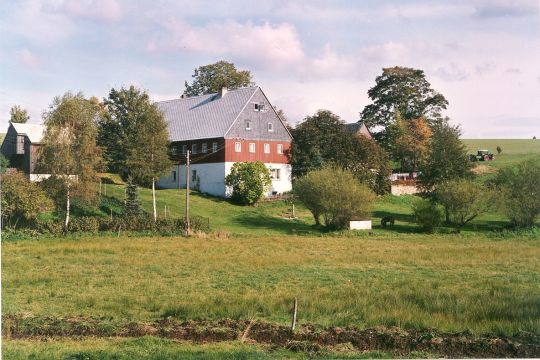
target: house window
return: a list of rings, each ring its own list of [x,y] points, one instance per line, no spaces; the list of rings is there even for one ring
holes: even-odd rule
[[[262,103],[258,103],[254,104],[254,111],[261,112],[259,111],[264,111],[265,105]]]
[[[279,154],[283,154],[283,144],[277,144],[277,153]]]
[[[187,145],[183,145],[182,148],[182,154],[185,155],[186,155],[187,151]]]
[[[251,122],[250,120],[246,120],[245,123],[245,129],[247,130],[251,130]]]
[[[177,146],[172,146],[171,149],[171,154],[174,156],[178,155],[177,154]]]
[[[217,142],[214,142],[212,145],[212,152],[214,152],[214,153],[218,151],[218,146]]]
[[[255,143],[249,143],[249,152],[251,153],[255,153]]]
[[[177,173],[176,171],[172,171],[172,177],[174,182],[178,181],[177,180]]]
[[[197,179],[197,170],[192,170],[192,175],[191,179],[194,183]]]
[[[273,132],[273,124],[272,123],[268,123],[268,130],[269,132]]]
[[[235,142],[235,152],[241,152],[241,143],[239,142]]]
[[[270,152],[270,144],[266,143],[264,145],[264,152],[265,154],[269,154]]]
[[[197,154],[197,144],[192,144],[192,154]]]
[[[280,169],[270,169],[270,176],[272,180],[280,180]]]
[[[207,153],[207,143],[203,143],[201,147],[201,152],[203,153]]]

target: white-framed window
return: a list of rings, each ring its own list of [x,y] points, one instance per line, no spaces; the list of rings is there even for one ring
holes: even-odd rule
[[[267,128],[268,126],[268,131],[271,132],[273,132],[273,123],[268,123]]]
[[[186,155],[187,151],[187,145],[183,145],[182,148],[182,154],[185,155]]]
[[[279,154],[283,154],[283,144],[277,144],[277,153]]]
[[[264,111],[265,107],[264,103],[255,103],[254,106],[254,111],[261,112],[259,111]]]
[[[197,144],[192,144],[192,154],[197,154]]]
[[[203,153],[207,153],[207,143],[203,143],[201,147],[201,152]]]
[[[191,179],[194,183],[197,179],[197,170],[192,170],[192,175]]]
[[[249,152],[251,153],[255,153],[256,150],[255,143],[249,143]]]
[[[241,144],[240,142],[235,142],[235,152],[241,152],[242,149]]]
[[[269,154],[270,152],[270,144],[266,143],[264,145],[264,152],[265,154]]]
[[[245,120],[245,128],[246,130],[250,130],[252,129],[251,126],[251,120]]]
[[[216,142],[215,141],[212,145],[212,152],[215,152],[213,153],[217,152],[218,148],[218,143]]]
[[[270,178],[273,180],[280,180],[280,169],[270,169]]]

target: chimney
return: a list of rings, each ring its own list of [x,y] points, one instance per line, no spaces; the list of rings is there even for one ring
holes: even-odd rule
[[[223,86],[218,92],[218,98],[223,98],[226,94],[228,90],[227,87]]]

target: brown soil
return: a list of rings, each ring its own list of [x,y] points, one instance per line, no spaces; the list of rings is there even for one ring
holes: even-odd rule
[[[293,332],[288,327],[259,321],[251,322],[246,320],[194,321],[181,321],[171,318],[164,319],[153,322],[136,322],[120,323],[107,319],[80,317],[71,318],[31,317],[19,315],[3,315],[2,323],[4,338],[19,339],[35,339],[90,336],[95,337],[138,337],[148,335],[200,343],[240,340],[309,353],[345,348],[349,351],[363,352],[377,350],[390,352],[398,356],[406,356],[413,351],[420,351],[451,358],[473,357],[477,358],[530,357],[540,357],[540,335],[524,333],[514,337],[483,336],[479,337],[468,332],[456,333],[443,333],[433,329],[417,330],[406,330],[395,327],[379,327],[364,329],[353,327],[340,328],[336,327],[324,328],[309,324],[303,325]]]

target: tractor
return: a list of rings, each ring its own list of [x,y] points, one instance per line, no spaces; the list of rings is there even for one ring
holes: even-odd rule
[[[494,156],[492,152],[488,150],[478,150],[476,155],[472,154],[469,155],[470,162],[471,161],[490,161],[494,159]]]

